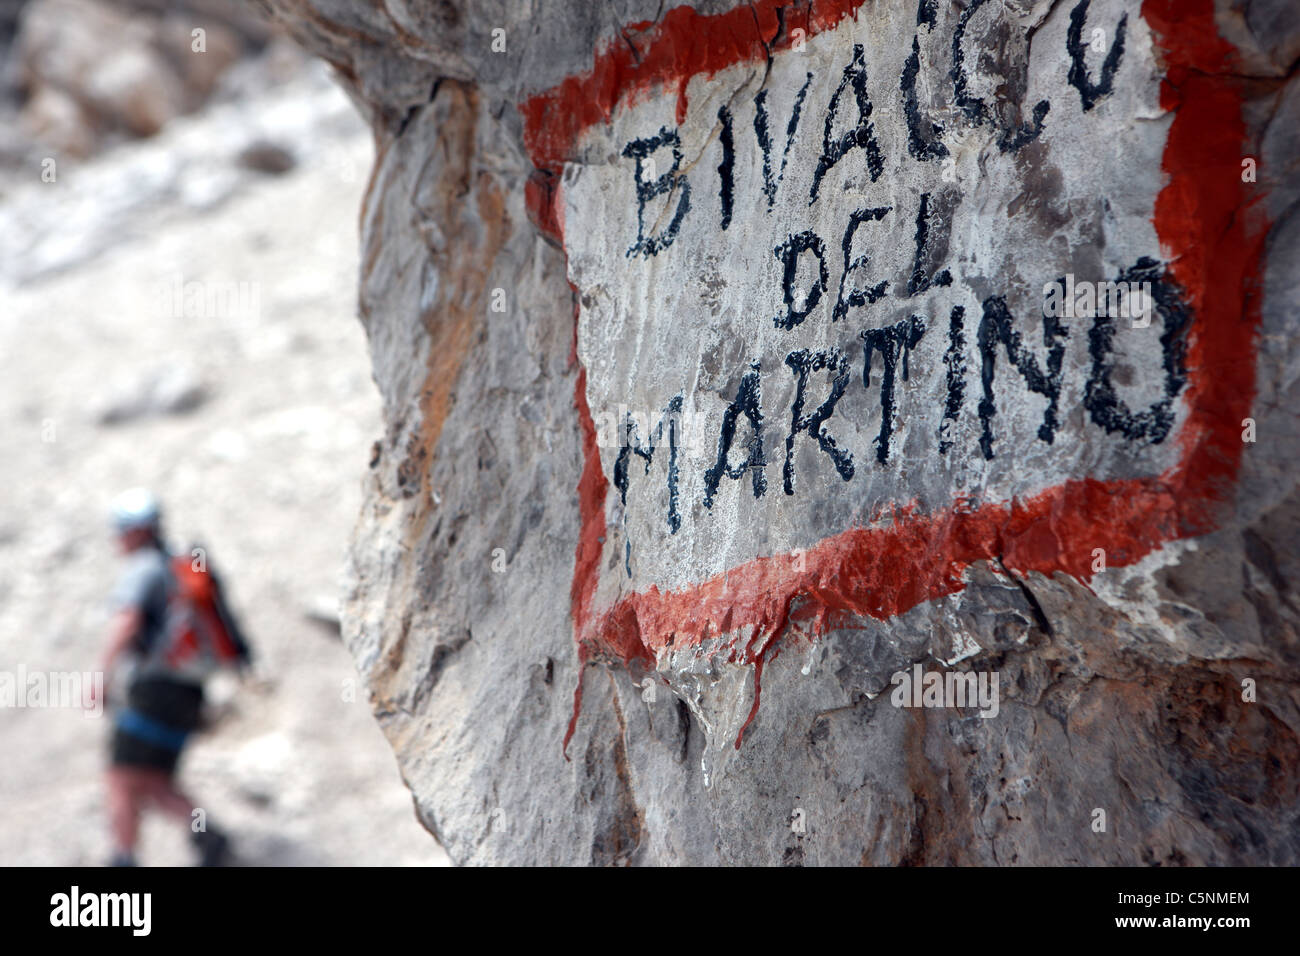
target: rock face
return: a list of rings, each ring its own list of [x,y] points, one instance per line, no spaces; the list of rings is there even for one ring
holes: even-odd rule
[[[509,4],[269,0],[271,12],[335,67],[374,127],[378,157],[362,214],[361,307],[386,418],[353,547],[344,632],[426,825],[460,863],[1179,864],[1300,862],[1300,572],[1296,418],[1300,90],[1289,71],[1300,50],[1300,28],[1281,0],[1254,2],[771,2]]]

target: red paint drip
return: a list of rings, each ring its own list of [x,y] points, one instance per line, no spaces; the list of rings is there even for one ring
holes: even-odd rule
[[[571,611],[577,635],[585,631],[591,616],[591,606],[598,580],[600,560],[606,531],[605,504],[608,482],[601,467],[596,430],[586,396],[586,369],[580,367],[576,380],[574,401],[583,442],[584,464],[578,487],[580,526],[571,591]],[[582,698],[582,675],[588,656],[587,649],[579,642],[579,669],[572,716],[562,745],[567,760],[567,747],[576,729]]]
[[[563,246],[563,228],[559,194],[559,175],[547,170],[535,169],[525,183],[525,206],[530,219],[539,232]]]
[[[1142,13],[1165,57],[1161,107],[1175,113],[1161,162],[1169,180],[1155,201],[1154,225],[1174,277],[1183,288],[1194,315],[1188,341],[1187,417],[1179,436],[1182,460],[1160,476],[1121,480],[1074,479],[1024,500],[975,506],[960,497],[950,509],[924,516],[913,506],[895,509],[889,526],[851,529],[825,539],[803,554],[757,558],[699,584],[668,593],[651,586],[596,614],[592,608],[606,529],[605,502],[607,490],[581,368],[575,394],[585,458],[578,490],[581,526],[570,598],[581,665],[595,657],[653,665],[661,650],[699,645],[707,636],[750,631],[738,660],[755,666],[754,703],[734,745],[738,746],[759,709],[762,665],[789,625],[808,623],[808,640],[868,617],[882,620],[962,589],[965,569],[978,560],[999,560],[1018,573],[1066,573],[1085,583],[1090,579],[1093,548],[1105,548],[1108,566],[1130,565],[1169,541],[1208,533],[1235,486],[1243,449],[1239,430],[1255,395],[1255,338],[1259,324],[1258,277],[1267,224],[1262,215],[1246,216],[1253,203],[1239,175],[1244,137],[1240,82],[1230,75],[1236,51],[1217,34],[1212,0],[1145,0]],[[597,56],[592,70],[530,99],[521,106],[529,155],[543,178],[530,179],[525,193],[530,215],[544,233],[563,240],[557,175],[588,127],[609,121],[616,107],[652,90],[676,87],[678,122],[684,121],[688,81],[788,46],[794,25],[812,36],[856,12],[862,1],[834,0],[815,7],[763,1],[706,17],[687,7],[674,8],[655,26],[632,24]],[[575,732],[581,698],[581,667],[565,749]],[[783,8],[786,29],[781,32],[776,10]]]
[[[741,727],[734,742],[734,748],[739,750],[746,730],[757,714],[761,698],[761,677],[764,663],[764,659],[761,654],[755,659],[754,684],[754,696],[751,708],[744,723]]]

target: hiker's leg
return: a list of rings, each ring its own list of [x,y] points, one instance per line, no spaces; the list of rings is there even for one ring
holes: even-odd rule
[[[179,788],[173,775],[163,770],[151,769],[142,772],[145,776],[146,792],[149,798],[166,815],[178,821],[184,822],[188,825],[192,820],[194,806],[192,802]]]
[[[113,766],[107,772],[108,806],[112,836],[116,855],[120,857],[134,857],[135,849],[138,840],[141,804],[141,791],[136,776],[141,772],[134,768]]]
[[[220,830],[204,821],[200,829],[193,828],[196,810],[191,799],[180,790],[173,775],[164,770],[148,770],[146,784],[148,797],[168,816],[187,825],[191,832],[191,842],[199,851],[201,865],[208,866],[222,865],[228,857],[229,838]]]
[[[225,833],[207,821],[205,815],[196,830],[195,819],[196,809],[191,799],[180,790],[173,776],[159,770],[150,780],[151,799],[168,815],[188,826],[191,842],[199,852],[201,866],[222,866],[229,857],[229,840]]]

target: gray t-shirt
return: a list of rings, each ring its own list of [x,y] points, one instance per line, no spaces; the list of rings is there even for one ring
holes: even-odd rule
[[[114,610],[137,609],[143,614],[144,623],[131,650],[137,654],[143,653],[153,646],[165,626],[168,601],[174,586],[167,557],[160,549],[146,547],[134,551],[126,557],[126,563],[113,594]]]

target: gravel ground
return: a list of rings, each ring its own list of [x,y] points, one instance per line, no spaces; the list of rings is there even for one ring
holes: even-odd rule
[[[0,192],[0,461],[0,671],[82,671],[95,667],[109,616],[107,597],[119,568],[105,516],[109,500],[124,487],[153,487],[166,504],[168,538],[177,549],[201,540],[222,576],[260,657],[255,680],[214,688],[220,718],[187,752],[180,779],[212,821],[233,833],[239,864],[446,864],[446,855],[416,821],[393,756],[371,716],[346,652],[331,626],[345,542],[361,502],[359,482],[381,423],[363,332],[354,316],[358,209],[371,157],[370,138],[346,99],[315,66],[250,97],[228,97],[149,141],[122,147],[81,166],[59,161],[55,183],[41,182],[39,167],[7,171]],[[0,864],[101,864],[110,852],[101,776],[109,723],[68,708],[0,709]],[[185,831],[156,816],[146,819],[140,856],[146,864],[177,865],[191,861]],[[297,160],[292,170],[275,176],[242,166],[237,157],[252,142],[278,143]],[[244,299],[167,302],[179,279],[211,294],[244,282]]]

